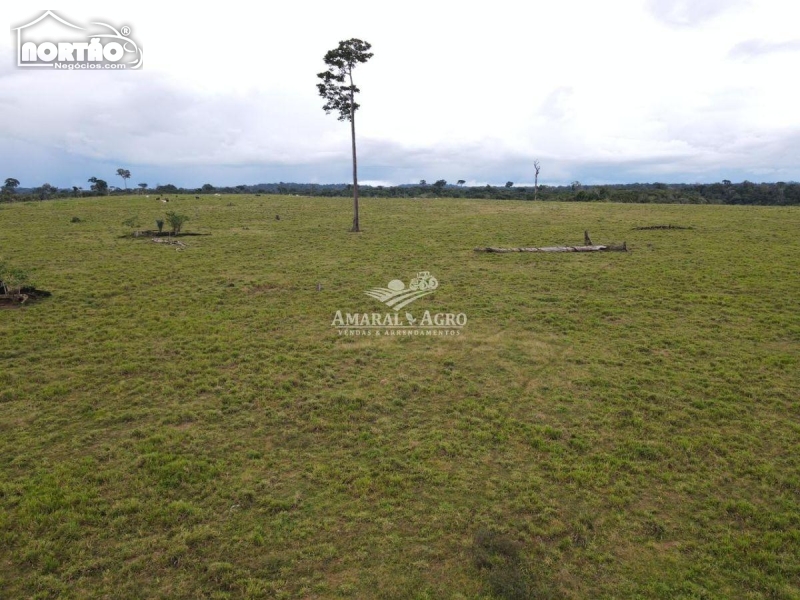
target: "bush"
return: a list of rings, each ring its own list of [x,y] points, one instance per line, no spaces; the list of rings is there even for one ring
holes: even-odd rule
[[[18,268],[9,267],[4,263],[0,263],[0,288],[5,295],[14,294],[19,294],[21,289],[26,281],[28,280],[28,274],[24,271]]]
[[[122,226],[129,227],[133,229],[137,229],[140,225],[139,221],[138,216],[134,216],[129,218],[122,222]]]
[[[157,228],[159,233],[161,233],[163,229],[164,224],[164,220],[162,219],[157,219],[156,222]]]
[[[189,220],[188,216],[178,214],[174,212],[167,212],[166,217],[167,221],[172,229],[172,233],[175,235],[180,233],[183,224]]]
[[[75,216],[73,216],[70,222],[73,223],[79,223],[83,221],[79,218],[80,217]]]
[[[490,589],[494,597],[510,600],[525,600],[533,598],[545,598],[551,595],[537,588],[532,581],[532,575],[523,563],[521,549],[518,544],[505,535],[493,531],[479,530],[475,536],[473,546],[473,555],[475,566],[485,574]]]

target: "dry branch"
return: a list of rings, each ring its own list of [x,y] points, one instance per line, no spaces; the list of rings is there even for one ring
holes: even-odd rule
[[[175,239],[167,238],[151,238],[151,242],[158,243],[178,246],[177,250],[181,250],[187,247],[187,245],[180,241]]]
[[[18,302],[19,304],[23,304],[30,298],[26,293],[18,293],[0,294],[0,301]]]

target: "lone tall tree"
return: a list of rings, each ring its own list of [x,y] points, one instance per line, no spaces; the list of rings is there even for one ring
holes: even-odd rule
[[[131,176],[131,174],[129,170],[121,168],[119,168],[116,172],[118,176],[122,178],[124,183],[125,188],[127,191],[127,181]]]
[[[358,63],[365,63],[374,55],[369,52],[371,46],[368,42],[353,38],[345,41],[340,41],[338,47],[327,52],[323,59],[329,69],[317,75],[323,82],[316,85],[320,95],[326,101],[323,107],[327,115],[334,111],[339,111],[338,121],[350,121],[351,127],[353,174],[354,214],[352,232],[360,232],[359,219],[356,142],[355,129],[355,111],[360,107],[355,101],[355,94],[361,91],[354,85],[352,72]]]
[[[533,164],[534,165],[535,173],[534,197],[534,202],[537,198],[538,190],[538,177],[540,170],[540,164],[538,160],[535,160]]]

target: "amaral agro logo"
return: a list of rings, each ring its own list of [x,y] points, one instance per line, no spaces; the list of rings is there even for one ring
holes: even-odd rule
[[[47,10],[31,22],[12,29],[16,33],[17,49],[17,66],[21,68],[46,68],[70,70],[79,69],[141,69],[143,62],[143,50],[131,36],[131,27],[127,25],[118,28],[104,22],[92,22],[85,27],[71,23],[51,10]]]
[[[395,312],[366,312],[356,313],[337,311],[332,323],[340,335],[387,336],[460,336],[463,328],[467,323],[466,313],[444,313],[425,310],[415,316],[409,309],[401,313],[401,309],[437,290],[439,286],[438,280],[427,271],[420,271],[407,285],[401,280],[396,279],[389,282],[386,287],[368,289],[365,294],[391,308]]]

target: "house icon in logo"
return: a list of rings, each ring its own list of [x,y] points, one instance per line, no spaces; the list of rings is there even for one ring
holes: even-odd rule
[[[13,29],[17,34],[17,67],[46,67],[53,68],[53,63],[31,64],[23,64],[22,60],[23,30],[31,28],[48,18],[52,19],[64,26],[81,31],[85,31],[85,28],[74,25],[59,16],[51,10],[47,10],[32,21]]]

